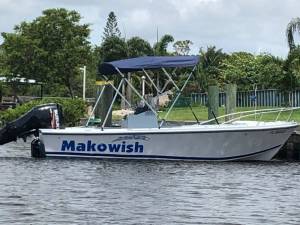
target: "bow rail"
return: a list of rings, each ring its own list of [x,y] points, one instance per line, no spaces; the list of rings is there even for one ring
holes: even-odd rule
[[[294,111],[300,109],[300,107],[289,107],[285,108],[276,108],[268,109],[252,110],[237,112],[223,115],[206,121],[200,123],[199,125],[209,124],[210,123],[224,119],[225,121],[219,124],[228,124],[236,121],[240,121],[240,120],[245,118],[254,117],[254,121],[260,122],[262,119],[263,115],[268,114],[272,114],[276,113],[276,116],[273,121],[278,121],[278,120],[283,112],[290,112],[286,121],[289,121]]]

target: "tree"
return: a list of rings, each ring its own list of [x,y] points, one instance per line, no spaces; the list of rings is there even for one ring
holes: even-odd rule
[[[220,69],[223,61],[227,56],[226,54],[222,52],[222,49],[217,49],[216,46],[208,46],[206,50],[206,51],[201,48],[199,53],[200,55],[200,60],[199,64],[197,68],[197,78],[198,84],[200,89],[205,90],[207,90],[208,85],[213,85],[223,81],[222,80]]]
[[[157,43],[156,42],[153,48],[154,50],[154,54],[157,55],[161,56],[170,55],[167,51],[168,44],[174,41],[174,40],[173,36],[167,34],[163,36],[162,37]]]
[[[103,63],[101,62],[106,62],[127,58],[128,54],[128,49],[127,44],[124,38],[120,38],[121,34],[118,28],[117,21],[117,19],[114,13],[115,12],[110,12],[108,17],[107,20],[106,26],[104,29],[103,35],[103,39],[100,48],[100,57],[99,64]]]
[[[284,76],[283,69],[283,65],[284,61],[280,58],[274,56],[270,54],[261,54],[256,57],[256,60],[258,64],[258,76],[256,79],[261,89],[276,88],[280,87],[281,85],[282,80]]]
[[[99,46],[95,46],[91,48],[91,53],[89,59],[89,60],[86,64],[86,70],[87,68],[86,75],[87,73],[86,80],[86,87],[88,87],[86,90],[86,96],[89,97],[95,97],[96,89],[95,81],[97,76],[97,71],[98,67],[99,59],[101,56],[101,51]],[[82,87],[83,83],[79,82],[80,85],[79,90],[82,90]],[[80,79],[82,80],[83,77],[81,75]],[[81,74],[83,73],[81,70]]]
[[[3,47],[7,58],[6,62],[9,69],[13,76],[20,74],[24,77],[30,79],[35,79],[47,83],[46,87],[52,89],[52,85],[58,84],[67,88],[70,96],[74,97],[74,87],[76,87],[76,79],[79,75],[79,66],[86,64],[90,55],[90,45],[87,39],[89,35],[90,31],[87,24],[80,25],[81,17],[79,13],[61,8],[62,9],[50,9],[43,11],[42,15],[30,23],[24,22],[15,27],[15,33],[2,33],[4,40]]]
[[[5,57],[6,59],[3,47],[0,45],[0,74],[1,76],[7,74],[8,71],[7,70],[5,62]]]
[[[294,49],[296,46],[294,40],[294,33],[296,32],[300,33],[300,18],[296,17],[298,18],[293,18],[287,26],[286,31],[286,35],[288,43],[290,50]]]
[[[122,59],[127,58],[127,45],[124,39],[120,38],[116,36],[112,36],[105,39],[102,43],[100,47],[100,59],[98,62],[98,66],[99,66],[104,62],[108,62]],[[115,84],[119,84],[120,80],[121,80],[121,76],[117,75],[109,79],[113,79]],[[101,74],[97,73],[98,77]],[[108,102],[108,100],[105,101]]]
[[[102,43],[100,47],[101,60],[104,62],[107,62],[122,59],[127,58],[127,46],[125,40],[116,36],[112,36],[105,39]]]
[[[246,52],[235,52],[230,55],[224,59],[221,66],[220,71],[222,79],[222,83],[237,83],[240,90],[248,90],[253,88],[253,85],[257,85],[261,89],[274,88],[278,88],[282,83],[284,77],[283,66],[283,60],[279,58],[273,56],[269,54],[261,54],[257,56],[251,54]]]
[[[284,90],[290,91],[297,87],[300,83],[300,46],[296,46],[295,48],[290,51],[286,60],[285,61],[283,66],[284,76],[281,81],[280,84],[281,89]]]
[[[248,87],[249,88],[251,84],[257,84],[258,82],[259,67],[254,55],[250,53],[244,52],[237,52],[233,53],[223,61],[221,67],[222,83],[234,83],[238,84],[240,89],[244,89]]]
[[[139,37],[133,37],[128,40],[127,41],[128,53],[128,57],[148,56],[154,55],[153,54],[153,50],[150,44],[145,40]]]
[[[119,39],[121,35],[120,30],[119,30],[116,16],[113,11],[109,13],[106,24],[106,27],[104,28],[103,39],[104,40],[111,37],[119,37]]]
[[[173,47],[175,51],[176,55],[188,55],[190,51],[190,45],[194,44],[193,43],[192,41],[188,40],[184,40],[182,41],[176,41],[173,45]]]

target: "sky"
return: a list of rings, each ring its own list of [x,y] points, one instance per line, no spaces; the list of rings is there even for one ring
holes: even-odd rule
[[[127,39],[134,36],[138,36],[147,40],[152,44],[156,42],[158,29],[158,36],[160,37],[165,34],[171,34],[177,40],[190,40],[193,42],[191,54],[198,54],[200,47],[204,48],[215,45],[217,48],[221,48],[224,52],[231,53],[237,51],[245,51],[257,54],[266,52],[284,58],[287,56],[288,48],[285,32],[288,23],[295,17],[300,17],[300,0],[180,0],[60,0],[0,0],[0,32],[12,32],[15,25],[19,24],[23,21],[29,22],[41,15],[43,10],[50,8],[65,8],[69,10],[75,10],[80,13],[83,18],[81,22],[90,24],[91,31],[90,40],[93,45],[100,45],[103,31],[109,11],[114,11],[117,16],[119,28],[123,36]],[[4,39],[0,38],[0,44]],[[295,40],[300,42],[300,38]]]

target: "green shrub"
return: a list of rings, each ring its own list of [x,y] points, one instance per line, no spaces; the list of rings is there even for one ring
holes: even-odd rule
[[[6,123],[14,120],[26,113],[34,107],[42,104],[53,103],[57,103],[61,105],[63,110],[64,124],[66,126],[75,126],[84,115],[85,111],[85,104],[83,100],[81,99],[75,99],[55,98],[42,98],[44,99],[34,100],[18,106],[14,109],[9,109],[0,112],[0,118],[2,127],[5,123]]]

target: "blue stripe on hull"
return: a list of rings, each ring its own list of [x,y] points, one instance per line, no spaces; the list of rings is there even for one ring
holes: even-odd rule
[[[243,155],[227,157],[216,158],[210,157],[193,157],[173,156],[152,155],[138,155],[110,154],[103,154],[93,153],[89,154],[77,152],[46,152],[47,157],[48,156],[66,156],[70,157],[74,156],[95,157],[102,157],[107,158],[105,157],[112,158],[128,158],[155,159],[160,159],[181,160],[195,160],[210,161],[208,160],[215,161],[219,161],[232,160],[246,158],[252,156],[258,155],[265,152],[273,150],[280,147],[282,145],[278,145],[271,148],[260,151],[253,153]]]

